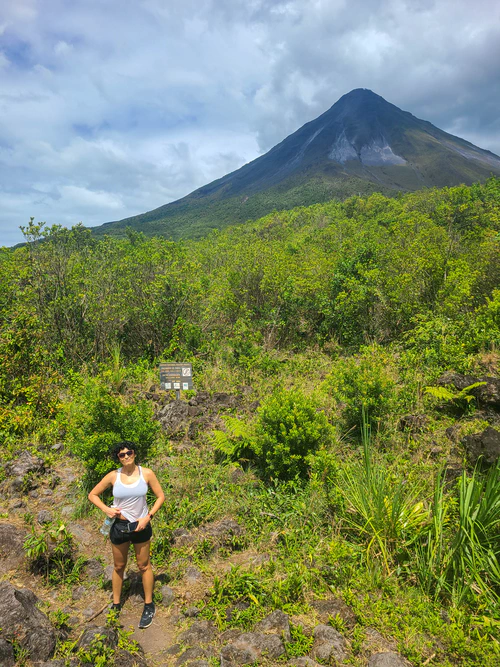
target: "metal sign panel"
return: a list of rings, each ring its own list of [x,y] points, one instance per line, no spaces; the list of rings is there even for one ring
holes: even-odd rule
[[[193,389],[192,374],[192,363],[162,363],[159,365],[160,375],[160,385],[163,390],[174,390],[178,391],[183,390],[189,390]]]

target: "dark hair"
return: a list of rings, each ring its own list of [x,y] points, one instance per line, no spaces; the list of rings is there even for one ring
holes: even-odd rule
[[[125,449],[129,449],[134,451],[137,458],[137,445],[131,441],[126,440],[116,443],[111,447],[110,452],[113,459],[119,459],[118,455],[121,450]]]

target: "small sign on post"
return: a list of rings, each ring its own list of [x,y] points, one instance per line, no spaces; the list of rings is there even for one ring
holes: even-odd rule
[[[160,363],[159,369],[160,371],[160,385],[162,389],[167,391],[172,390],[176,390],[176,398],[180,400],[180,390],[184,391],[193,389],[192,376],[192,363],[184,363]]]

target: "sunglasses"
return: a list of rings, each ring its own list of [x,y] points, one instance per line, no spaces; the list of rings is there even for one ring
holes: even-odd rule
[[[129,450],[122,452],[118,453],[118,457],[121,459],[126,457],[130,457],[135,454],[134,450]]]

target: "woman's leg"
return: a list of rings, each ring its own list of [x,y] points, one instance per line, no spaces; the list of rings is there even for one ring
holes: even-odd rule
[[[149,605],[153,600],[154,576],[150,560],[150,541],[134,544],[138,568],[141,573],[145,599],[145,603]]]
[[[127,562],[129,548],[131,542],[127,542],[119,545],[112,544],[112,549],[114,564],[114,569],[112,575],[113,604],[119,604],[120,602],[124,575]]]

